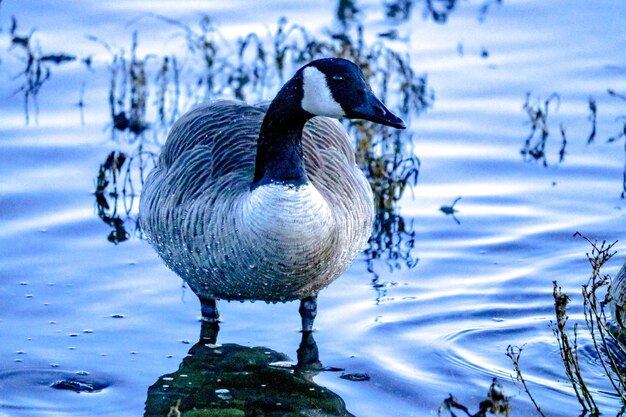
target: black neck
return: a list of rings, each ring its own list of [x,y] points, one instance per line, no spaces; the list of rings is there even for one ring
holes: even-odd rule
[[[313,116],[301,108],[302,94],[301,74],[296,74],[279,92],[270,105],[262,124],[258,139],[254,180],[252,184],[252,188],[262,185],[272,183],[300,186],[309,182],[305,171],[301,138],[305,122]]]

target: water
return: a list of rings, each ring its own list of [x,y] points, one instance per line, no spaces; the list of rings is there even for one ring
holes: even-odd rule
[[[410,21],[390,24],[377,1],[362,3],[368,38],[392,28],[409,41],[392,43],[396,49],[410,52],[414,70],[425,73],[435,96],[432,108],[410,122],[415,154],[422,160],[418,185],[404,194],[399,211],[416,236],[411,254],[420,260],[414,268],[390,268],[384,260],[374,261],[375,282],[363,257],[320,295],[315,337],[322,364],[346,370],[295,375],[285,385],[328,390],[330,403],[357,416],[432,416],[449,393],[475,411],[495,376],[511,398],[512,416],[534,415],[534,406],[512,381],[513,365],[505,353],[508,345],[524,346],[520,362],[530,389],[547,416],[579,415],[580,409],[566,378],[549,322],[553,319],[552,280],[572,295],[571,320],[582,320],[579,287],[591,274],[585,255],[589,244],[573,235],[576,230],[593,239],[615,241],[626,235],[622,192],[623,139],[607,144],[606,139],[621,132],[626,103],[606,93],[607,88],[626,93],[626,37],[621,18],[626,11],[624,2],[528,1],[493,4],[480,24],[480,2],[460,2],[443,25],[422,17],[422,3],[416,3]],[[1,147],[0,316],[0,416],[142,415],[149,391],[175,373],[200,336],[199,305],[194,295],[162,263],[147,244],[134,236],[116,246],[106,240],[111,228],[97,217],[93,193],[99,165],[113,149],[133,149],[121,140],[111,141],[107,102],[110,54],[84,35],[92,35],[128,51],[132,32],[138,30],[140,54],[175,50],[174,28],[143,15],[152,11],[194,25],[207,12],[227,40],[256,29],[263,35],[282,15],[316,33],[333,22],[334,1],[308,5],[276,1],[258,10],[241,1],[227,4],[130,2],[98,5],[71,1],[51,5],[6,0],[0,7]],[[300,340],[297,304],[220,303],[223,320],[218,340],[231,351],[294,361]],[[22,96],[12,94],[23,81],[16,77],[23,65],[9,49],[10,16],[15,14],[21,35],[37,27],[34,37],[44,52],[93,56],[93,72],[78,61],[52,67],[52,75],[40,90],[38,124],[31,105],[30,124],[25,127]],[[561,103],[551,103],[546,168],[539,162],[524,163],[520,151],[530,130],[522,105],[528,91],[532,106],[557,92]],[[620,408],[585,334],[580,334],[583,368],[603,413],[614,416]],[[103,389],[78,393],[49,387],[56,381],[77,379]],[[597,135],[594,144],[586,145],[591,129],[588,100],[591,95],[598,103]],[[605,272],[615,274],[623,261],[624,245],[621,241]],[[561,122],[568,139],[564,163],[558,164]],[[461,224],[439,210],[459,197],[455,215]],[[341,378],[341,374],[368,374],[367,382]],[[84,83],[84,125],[78,104]]]

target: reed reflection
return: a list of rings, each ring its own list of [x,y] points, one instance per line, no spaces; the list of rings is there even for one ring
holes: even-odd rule
[[[335,393],[313,382],[313,376],[326,369],[320,363],[317,345],[311,332],[302,332],[301,341],[297,353],[297,363],[289,366],[289,358],[284,354],[265,347],[248,347],[230,343],[221,345],[216,342],[220,324],[203,322],[198,342],[192,347],[175,372],[162,375],[148,390],[144,417],[169,416],[242,416],[246,415],[273,416],[353,416],[346,409],[344,401]]]
[[[435,23],[445,24],[450,16],[461,2],[457,0],[385,0],[383,4],[385,9],[385,13],[388,18],[401,22],[409,20],[414,12],[415,7],[418,3],[422,3],[422,17],[432,19]],[[478,18],[481,22],[485,19],[486,15],[492,6],[497,4],[501,4],[503,0],[486,0],[480,5]]]
[[[525,162],[535,161],[541,163],[545,168],[554,163],[549,160],[550,149],[558,149],[558,157],[557,164],[563,163],[567,154],[568,138],[566,134],[567,129],[563,122],[559,123],[560,145],[551,142],[551,129],[552,121],[549,120],[549,115],[554,113],[551,109],[558,110],[561,99],[559,93],[553,93],[542,101],[538,98],[531,100],[531,93],[527,93],[523,107],[528,117],[529,133],[520,152]],[[593,97],[589,97],[587,103],[589,113],[587,119],[590,124],[589,133],[586,140],[587,145],[595,144],[598,134],[598,111],[597,100]],[[625,163],[623,171],[621,198],[626,198],[626,123],[624,123],[626,116],[620,116],[617,120],[620,130],[606,140],[608,144],[624,140],[624,147]],[[607,93],[611,97],[626,101],[626,96],[608,88]]]
[[[119,150],[110,152],[103,163],[99,167],[95,183],[95,189],[94,193],[97,216],[112,229],[106,238],[110,242],[116,244],[129,240],[131,234],[128,230],[139,232],[136,215],[139,189],[145,178],[146,173],[156,162],[157,155],[153,152],[145,151],[142,142],[130,155]]]
[[[530,103],[530,93],[527,93],[523,109],[527,113],[529,120],[530,132],[524,142],[524,145],[520,152],[525,161],[538,161],[542,163],[544,167],[548,167],[548,162],[546,148],[550,134],[548,119],[550,105],[555,101],[557,110],[560,103],[560,96],[555,93],[551,95],[541,103],[538,99],[536,104]],[[562,141],[560,146],[558,163],[564,162],[567,143],[566,133],[564,125],[561,123],[559,127]]]
[[[47,53],[43,52],[39,44],[32,39],[35,30],[33,28],[28,34],[18,33],[18,24],[17,19],[13,16],[11,20],[11,26],[9,30],[10,40],[10,46],[9,51],[23,63],[23,67],[15,78],[21,81],[21,86],[14,92],[23,94],[24,104],[24,113],[26,124],[30,122],[30,113],[31,107],[34,109],[36,121],[39,110],[37,97],[44,84],[50,79],[53,67],[69,63],[78,59],[75,55],[64,53]],[[82,61],[88,69],[91,67],[91,57],[86,57]],[[82,99],[78,104],[82,109]]]

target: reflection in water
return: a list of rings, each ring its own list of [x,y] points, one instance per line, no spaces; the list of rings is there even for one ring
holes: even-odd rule
[[[530,99],[531,94],[528,92],[522,109],[527,113],[529,120],[530,132],[524,142],[523,148],[520,151],[525,161],[540,161],[545,168],[549,165],[546,149],[550,135],[550,131],[548,117],[551,103],[556,102],[557,111],[560,103],[560,96],[555,92],[542,102],[538,98],[534,104],[531,104]],[[587,145],[594,144],[597,134],[597,104],[595,98],[589,97],[588,104],[590,128],[590,132],[587,138]],[[608,138],[606,142],[611,143],[624,139],[624,155],[625,159],[624,166],[621,198],[626,198],[626,123],[624,123],[620,131],[615,135]],[[558,163],[562,163],[565,159],[567,143],[566,128],[562,122],[559,126],[561,141],[558,153]],[[613,97],[626,101],[626,96],[620,94],[611,89],[608,89],[608,94]],[[619,121],[626,120],[626,116],[620,116]]]
[[[526,112],[529,118],[530,132],[524,143],[521,153],[526,161],[533,160],[542,162],[544,167],[548,167],[548,162],[546,152],[546,146],[550,134],[548,121],[549,109],[552,102],[556,101],[557,110],[560,100],[559,94],[554,93],[541,103],[539,101],[534,105],[530,103],[530,93],[527,93],[525,102],[523,108]],[[563,162],[567,143],[564,124],[560,124],[560,130],[562,141],[561,147],[559,153],[559,163]]]
[[[385,13],[388,18],[400,21],[406,21],[410,19],[412,14],[413,8],[416,3],[423,3],[423,10],[422,15],[426,18],[432,18],[435,23],[446,23],[449,17],[455,9],[459,1],[453,0],[384,0]],[[503,0],[487,0],[480,6],[479,15],[479,20],[483,21],[492,4],[501,4]]]
[[[141,142],[130,156],[121,151],[112,151],[99,167],[94,194],[96,201],[97,216],[112,229],[106,239],[116,245],[129,239],[130,234],[127,230],[128,223],[132,224],[133,229],[137,230],[137,219],[133,215],[136,210],[137,200],[140,190],[135,188],[143,183],[147,172],[156,164],[157,156],[154,152],[144,151],[144,147]]]
[[[192,416],[285,416],[353,416],[346,410],[344,401],[335,393],[314,383],[312,379],[322,368],[318,358],[318,348],[311,332],[303,332],[296,365],[289,367],[281,366],[290,359],[285,355],[265,347],[247,347],[235,344],[217,344],[218,324],[203,322],[199,341],[189,351],[176,372],[161,376],[148,390],[144,416],[151,417],[173,415]]]
[[[372,283],[374,288],[381,289],[385,284],[380,281],[380,274],[377,270],[377,264],[380,259],[390,271],[404,267],[412,268],[417,265],[418,260],[412,253],[415,242],[415,232],[413,228],[413,221],[406,223],[405,219],[399,214],[399,202],[406,189],[416,185],[418,179],[420,164],[420,160],[411,152],[407,154],[407,148],[401,141],[400,135],[395,134],[392,143],[389,139],[387,150],[381,156],[376,155],[365,144],[358,148],[357,152],[363,152],[360,159],[367,164],[362,167],[370,182],[374,195],[376,214],[372,235],[364,252],[366,257],[369,272],[373,274]],[[370,133],[359,137],[372,139],[375,135]],[[380,132],[381,137],[386,138],[388,130]],[[361,129],[366,129],[366,125],[361,125]]]
[[[96,182],[96,189],[94,193],[96,200],[97,214],[100,219],[112,228],[106,240],[116,244],[125,241],[129,238],[129,233],[125,230],[124,221],[118,212],[118,205],[117,201],[119,197],[118,186],[118,178],[127,157],[123,152],[113,151],[107,157],[104,163],[100,165]],[[109,204],[109,199],[112,199],[112,204]]]
[[[133,32],[130,63],[126,59],[123,52],[119,55],[114,53],[106,43],[102,43],[113,54],[113,61],[110,67],[111,75],[109,98],[109,103],[112,121],[112,137],[115,138],[115,133],[127,131],[131,133],[133,138],[140,136],[150,125],[146,120],[146,106],[148,95],[148,89],[145,69],[146,65],[146,58],[139,60],[136,53],[137,45],[137,33]]]
[[[17,33],[17,21],[15,17],[12,17],[12,23],[9,32],[11,39],[11,43],[10,50],[18,50],[18,57],[24,63],[24,67],[18,77],[23,82],[16,92],[21,92],[24,97],[24,113],[27,125],[29,122],[30,116],[30,106],[33,105],[36,117],[38,113],[38,107],[37,96],[41,88],[51,76],[51,69],[53,65],[59,65],[77,60],[75,56],[64,53],[50,54],[43,53],[38,45],[34,45],[32,41],[34,29],[27,35]],[[88,69],[91,63],[90,57],[83,60]]]
[[[447,22],[448,17],[455,8],[457,4],[457,0],[423,0],[423,15],[426,17],[431,17],[435,22],[442,23]],[[407,21],[411,16],[415,0],[394,0],[385,2],[385,12],[388,18],[403,21]]]
[[[372,307],[341,296],[343,285],[331,289],[332,301],[338,310],[358,312],[358,322],[345,324],[333,330],[344,333],[347,342],[351,339],[364,346],[359,350],[372,352],[363,361],[365,370],[378,369],[384,377],[400,381],[394,396],[401,411],[408,411],[406,403],[419,402],[420,409],[416,414],[429,414],[449,390],[473,407],[478,404],[469,398],[469,392],[476,392],[477,381],[489,382],[485,375],[498,372],[505,381],[511,364],[502,362],[502,350],[507,344],[529,342],[522,362],[537,399],[546,406],[547,415],[579,415],[568,403],[571,391],[564,392],[561,365],[554,361],[554,339],[545,336],[545,319],[552,314],[547,309],[551,300],[546,300],[545,280],[562,276],[564,288],[571,288],[577,274],[575,261],[572,261],[570,242],[563,236],[574,231],[568,228],[584,223],[589,233],[611,236],[624,220],[619,211],[620,202],[605,196],[616,188],[615,157],[620,158],[623,146],[623,120],[613,121],[613,117],[603,112],[619,110],[624,102],[619,97],[602,100],[596,88],[613,86],[619,93],[626,93],[616,80],[623,74],[622,67],[607,69],[606,66],[620,64],[619,54],[603,54],[598,51],[620,42],[613,42],[619,33],[610,31],[616,15],[594,7],[594,12],[585,16],[583,2],[577,2],[578,7],[562,7],[542,2],[542,7],[552,7],[549,13],[542,14],[546,19],[533,19],[528,2],[505,9],[493,6],[493,13],[502,9],[496,25],[481,28],[474,23],[468,24],[463,8],[471,8],[480,2],[461,2],[450,17],[451,27],[439,27],[436,32],[414,30],[416,25],[433,26],[430,22],[419,22],[423,4],[415,0],[412,22],[397,26],[404,34],[412,33],[412,40],[432,39],[433,42],[419,59],[433,67],[433,76],[428,82],[442,81],[447,97],[458,112],[443,112],[440,117],[434,117],[427,127],[443,138],[457,138],[461,142],[485,131],[500,132],[497,138],[485,135],[479,145],[508,152],[522,160],[519,150],[528,133],[527,129],[515,138],[516,127],[525,113],[516,113],[507,109],[522,107],[523,91],[517,103],[510,101],[516,88],[532,79],[535,91],[548,91],[541,97],[542,102],[554,89],[559,87],[563,97],[583,97],[577,105],[577,112],[568,111],[563,118],[579,117],[583,123],[588,114],[585,99],[592,91],[597,99],[599,124],[595,148],[568,160],[572,153],[565,156],[568,168],[543,172],[537,169],[541,164],[530,163],[527,176],[502,153],[436,156],[455,147],[455,141],[438,141],[427,132],[427,144],[441,147],[429,157],[434,159],[428,163],[432,176],[420,178],[450,187],[444,204],[449,206],[458,191],[453,190],[474,182],[460,174],[471,170],[478,180],[485,179],[486,185],[493,183],[492,170],[497,170],[507,185],[504,195],[476,198],[476,215],[471,222],[465,220],[461,229],[450,222],[425,222],[415,229],[426,240],[422,242],[429,259],[418,273],[396,274],[391,278],[396,280],[407,280],[407,287],[394,288],[395,302],[389,302],[386,306]],[[151,287],[150,270],[158,267],[139,245],[134,253],[101,245],[92,234],[93,224],[65,208],[82,207],[80,193],[70,193],[62,186],[48,194],[45,181],[39,184],[38,178],[57,174],[62,182],[79,170],[85,172],[82,163],[68,159],[77,154],[89,159],[95,147],[68,146],[74,136],[84,136],[87,131],[74,129],[76,120],[66,117],[50,126],[47,123],[43,132],[48,138],[37,147],[29,145],[39,137],[39,130],[6,131],[9,145],[23,140],[28,152],[6,150],[6,178],[24,178],[18,194],[8,190],[6,207],[20,208],[19,219],[36,219],[36,222],[18,222],[10,215],[6,219],[8,227],[32,225],[34,233],[27,232],[14,239],[12,234],[7,241],[14,250],[11,262],[3,262],[4,288],[13,295],[10,308],[2,315],[4,330],[4,362],[9,367],[26,365],[29,358],[46,358],[53,348],[55,338],[47,336],[38,323],[45,324],[46,318],[58,319],[64,329],[81,330],[86,317],[100,339],[76,339],[85,342],[85,348],[93,349],[92,357],[79,344],[79,350],[68,353],[61,364],[69,367],[95,358],[94,367],[115,365],[113,381],[121,381],[122,392],[87,395],[57,391],[56,395],[68,395],[76,398],[138,398],[144,402],[145,389],[156,380],[157,374],[138,384],[129,382],[143,369],[147,375],[151,362],[135,360],[126,368],[123,354],[165,329],[162,323],[151,330],[148,325],[145,331],[128,338],[125,344],[120,343],[118,335],[133,333],[133,327],[143,320],[148,323],[168,311],[179,311],[168,287]],[[130,63],[130,36],[115,34],[98,25],[97,16],[86,9],[83,18],[50,33],[42,33],[45,14],[38,16],[24,2],[11,2],[12,9],[23,10],[24,18],[18,12],[18,34],[27,35],[31,29],[25,24],[28,18],[41,29],[32,36],[34,46],[40,37],[44,53],[65,51],[76,54],[71,42],[57,44],[59,39],[78,40],[86,32],[96,32],[118,47],[123,45]],[[137,59],[146,61],[147,86],[150,88],[147,107],[154,109],[157,96],[161,102],[172,103],[175,101],[175,85],[181,85],[181,101],[178,107],[185,107],[191,104],[185,95],[186,81],[183,72],[188,71],[189,60],[164,54],[145,60],[146,33],[139,31]],[[467,33],[484,36],[486,47],[508,46],[501,57],[499,68],[489,68],[479,63],[477,66],[468,65],[467,58],[455,58],[451,53],[456,40],[464,39],[468,55],[478,44],[467,41]],[[565,45],[570,27],[558,23],[577,21],[591,25],[604,19],[607,25],[598,27],[608,29],[592,43],[581,34],[579,48],[554,48],[554,45]],[[128,255],[141,261],[145,258],[148,267],[133,274],[133,279],[114,281],[101,274],[103,261],[130,271],[133,267],[125,267]],[[558,145],[560,145],[558,113],[554,113],[554,101],[550,110],[551,136],[548,140],[548,161],[551,165],[558,161]],[[129,129],[117,133],[120,140],[101,153],[100,160],[90,166],[93,172],[87,176],[95,178],[99,163],[103,163],[112,149],[118,149],[127,155],[123,170],[133,149],[125,146],[127,139],[133,139]],[[109,322],[91,322],[98,314],[84,315],[74,308],[81,304],[96,313],[104,308],[103,317],[121,310],[129,320],[115,320],[115,332],[109,332]],[[70,82],[55,86],[47,81],[40,94],[72,98],[77,86]],[[26,336],[37,335],[23,363],[11,365],[12,353]],[[429,381],[405,378],[407,371],[427,369],[438,377],[451,375],[450,379],[438,385]],[[63,71],[65,80],[80,73],[77,61],[51,67],[51,81]],[[238,22],[244,30],[266,16],[273,16],[279,6],[269,6],[268,10],[257,16],[244,13]],[[445,77],[451,73],[465,73],[470,79],[491,80],[487,88],[468,88],[463,81]],[[374,405],[383,390],[357,390],[353,401]],[[98,80],[88,83],[86,99],[105,102],[106,93]],[[604,379],[597,386],[605,390],[610,384],[597,363],[584,360],[581,365],[594,376]],[[493,93],[505,105],[496,111],[472,112],[481,103],[493,104],[484,92]],[[541,192],[546,179],[558,177],[571,181],[567,187],[555,187],[555,194]],[[138,13],[137,2],[128,3],[113,15],[125,22],[129,16]],[[150,140],[158,128],[157,112],[150,110],[146,116],[151,126],[141,134]],[[582,125],[580,130],[567,126],[568,142],[577,137],[584,143],[590,125]],[[150,360],[170,353],[168,345],[153,346],[153,355],[143,355]],[[7,23],[2,24],[5,45],[9,43],[10,18],[4,8],[0,12]],[[377,339],[395,340],[388,351],[374,350]],[[582,317],[582,301],[571,305],[570,315],[573,319]],[[603,130],[616,137],[608,152],[603,144]],[[74,289],[57,284],[55,287],[45,288],[46,279],[74,284]],[[524,413],[517,406],[528,409],[518,395],[514,415],[532,415],[532,411]],[[403,360],[402,367],[378,362],[379,357]],[[6,70],[16,72],[23,68],[20,61],[17,66],[2,58]],[[560,74],[561,64],[569,62],[580,70]],[[333,349],[339,356],[354,343],[338,343]],[[97,352],[121,352],[107,360],[98,358]],[[11,91],[20,88],[23,78],[7,82]],[[598,395],[602,404],[614,404],[611,394]],[[67,219],[62,225],[54,221],[50,214],[64,214]],[[76,13],[75,7],[79,3],[65,2],[73,6],[60,8],[69,15]],[[31,281],[32,287],[12,287],[17,280]],[[365,327],[369,316],[383,315],[383,319]],[[357,3],[367,11],[383,2]],[[148,291],[151,295],[140,303],[133,295]],[[55,152],[54,161],[47,157],[50,144],[62,152]],[[20,202],[37,201],[36,209],[23,208]],[[102,126],[93,126],[88,135],[97,138]],[[496,211],[497,222],[489,209],[505,203],[505,209]],[[108,83],[108,73],[94,72],[94,76]],[[62,101],[52,115],[66,115]],[[160,96],[154,87],[164,85],[167,94]],[[36,233],[39,224],[54,233]],[[126,221],[126,230],[133,235],[132,219]],[[584,342],[584,326],[579,326],[579,342]],[[256,47],[252,40],[245,50],[251,54]],[[589,199],[581,199],[581,193],[593,195],[593,205]],[[131,107],[127,104],[116,108],[116,114]],[[233,15],[231,11],[220,14],[225,21]],[[33,392],[30,386],[20,385],[22,392]],[[275,66],[268,55],[265,61],[270,69]],[[269,20],[271,30],[276,31],[276,20]],[[167,104],[159,107],[164,109],[175,109],[178,106]],[[30,168],[30,161],[40,163],[39,169]],[[298,30],[290,32],[292,39],[300,37]],[[14,55],[22,54],[22,48],[13,47]],[[124,221],[123,205],[116,211]],[[449,288],[441,287],[440,282],[450,280]],[[85,53],[97,52],[95,46],[85,49]],[[158,74],[165,74],[162,83],[155,80]],[[169,123],[170,113],[164,113],[165,124]],[[272,328],[279,328],[283,320],[277,320]],[[156,27],[157,31],[169,32],[167,27]],[[352,269],[352,276],[361,272],[359,267]],[[456,207],[464,213],[463,200]],[[114,199],[105,191],[110,206]],[[82,276],[94,276],[100,278],[84,280]],[[440,249],[426,250],[433,243]],[[34,297],[26,299],[23,294],[34,293]],[[232,64],[237,64],[238,55],[234,54]],[[108,311],[106,306],[116,306],[115,311]],[[167,321],[174,327],[180,320]],[[123,172],[117,179],[121,185],[123,181]],[[461,381],[468,382],[463,388],[458,388]],[[103,230],[100,238],[107,246]],[[102,60],[95,61],[102,71]],[[430,204],[435,210],[442,204]],[[418,71],[421,63],[413,61]],[[19,97],[19,111],[22,103],[21,92]],[[378,260],[377,267],[386,272]],[[50,308],[41,303],[51,301]],[[4,120],[5,127],[14,123]],[[277,349],[292,354],[293,350]],[[179,362],[167,371],[174,371]],[[178,73],[180,84],[174,81]],[[575,289],[569,294],[576,298]],[[55,406],[64,402],[56,399]],[[533,45],[529,51],[523,47]],[[72,246],[75,250],[62,250]],[[264,32],[258,34],[265,40]],[[401,296],[406,296],[407,301],[402,301]],[[132,360],[143,356],[132,356]],[[422,257],[421,249],[416,251]]]

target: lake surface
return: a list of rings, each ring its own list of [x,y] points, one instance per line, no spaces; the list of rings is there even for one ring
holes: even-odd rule
[[[571,297],[570,321],[583,323],[580,287],[589,278],[588,243],[573,233],[611,242],[626,238],[625,200],[620,198],[625,159],[624,138],[606,143],[623,130],[626,101],[607,93],[607,89],[626,95],[626,1],[513,1],[503,0],[481,15],[482,1],[459,2],[444,23],[435,21],[418,1],[407,20],[389,19],[380,1],[358,2],[367,40],[374,43],[377,34],[397,29],[398,39],[379,38],[399,52],[409,54],[415,73],[425,74],[433,105],[409,120],[413,152],[421,161],[418,184],[405,192],[397,207],[415,241],[398,252],[419,260],[416,265],[383,257],[370,261],[362,255],[347,272],[320,294],[315,336],[322,364],[345,370],[282,376],[294,379],[284,384],[326,392],[336,408],[358,416],[433,416],[449,392],[475,412],[495,376],[510,399],[512,416],[536,415],[535,407],[512,378],[513,366],[505,351],[509,345],[523,346],[521,366],[532,393],[547,416],[576,416],[581,411],[566,376],[550,323],[554,318],[552,282],[556,280]],[[95,196],[98,170],[112,150],[131,153],[138,147],[120,135],[113,139],[108,97],[112,54],[89,34],[130,56],[132,32],[137,31],[137,56],[181,53],[181,28],[149,14],[155,13],[197,28],[203,14],[210,16],[225,44],[236,50],[236,38],[255,30],[262,40],[282,16],[319,36],[335,25],[335,2],[268,1],[260,7],[244,1],[218,2],[55,2],[6,0],[0,4],[0,220],[0,416],[143,416],[146,399],[195,365],[183,361],[200,336],[199,302],[135,232],[130,217],[127,240],[114,245],[107,239],[113,228],[99,219]],[[226,355],[267,355],[267,362],[294,360],[300,342],[298,304],[221,303],[222,324],[218,340]],[[25,122],[22,72],[24,52],[11,43],[11,16],[16,16],[17,34],[26,35],[45,53],[75,55],[77,60],[49,66],[51,73],[37,95],[38,113],[30,100],[29,123]],[[621,409],[584,331],[578,339],[583,370],[604,415],[615,415]],[[550,132],[543,161],[525,161],[520,152],[531,130],[524,105],[528,92],[530,106],[541,106],[552,94],[547,121]],[[604,272],[614,275],[624,261],[626,246],[621,240]],[[589,98],[597,105],[596,140],[587,144],[592,128]],[[151,130],[148,141],[154,148],[165,139],[167,128]],[[559,163],[562,124],[568,138],[563,162]],[[439,210],[458,198],[455,219]],[[234,391],[218,385],[209,388],[223,397]],[[271,99],[275,79],[259,98]],[[152,119],[155,113],[154,94],[148,97]],[[195,90],[180,93],[191,104]],[[65,390],[50,387],[65,380]],[[214,352],[201,352],[208,362]],[[81,60],[91,56],[89,69]]]

